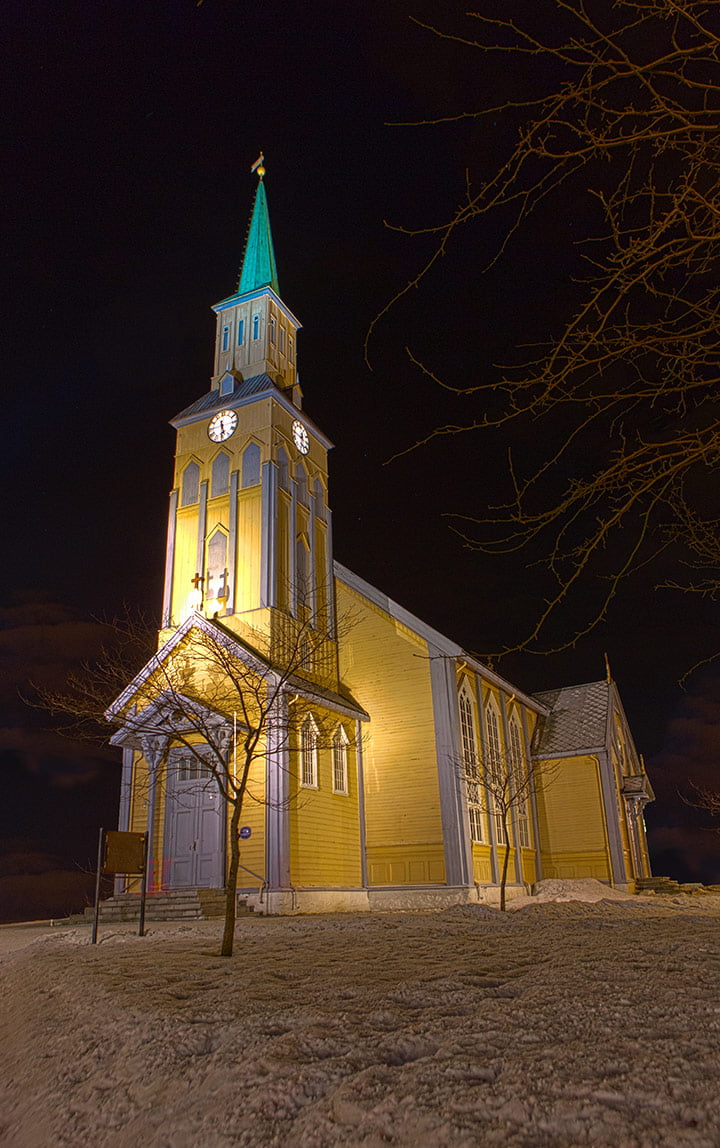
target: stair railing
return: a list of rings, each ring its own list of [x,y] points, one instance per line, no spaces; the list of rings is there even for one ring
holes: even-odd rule
[[[259,881],[260,883],[258,892],[259,904],[263,904],[265,890],[267,883],[265,879],[244,865],[239,864],[239,868],[248,873]]]

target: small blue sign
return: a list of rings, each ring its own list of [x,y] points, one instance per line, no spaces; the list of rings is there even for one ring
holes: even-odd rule
[[[239,831],[239,837],[242,839],[247,839],[251,837],[252,831],[251,827],[247,826],[242,826]]]

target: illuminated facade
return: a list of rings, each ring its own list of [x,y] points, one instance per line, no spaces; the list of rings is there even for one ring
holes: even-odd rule
[[[297,320],[280,296],[261,167],[238,289],[215,307],[217,322],[211,390],[171,420],[177,432],[174,485],[170,497],[163,617],[158,653],[110,709],[124,757],[120,828],[152,831],[153,888],[222,887],[226,880],[229,814],[217,787],[182,749],[188,726],[169,703],[169,666],[195,643],[216,640],[253,674],[259,665],[279,683],[275,709],[286,717],[263,732],[264,751],[253,767],[242,815],[240,888],[271,912],[388,908],[496,899],[506,838],[510,844],[508,890],[517,893],[543,877],[592,877],[628,888],[650,871],[641,809],[653,796],[612,682],[600,682],[534,696],[526,695],[333,559],[327,456],[331,443],[304,411],[297,373]],[[242,700],[217,706],[212,666],[200,664],[193,669],[193,704],[230,763],[242,736]],[[507,777],[504,800],[497,785]]]

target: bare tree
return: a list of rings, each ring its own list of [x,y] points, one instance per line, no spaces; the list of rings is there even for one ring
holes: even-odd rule
[[[240,859],[239,836],[243,810],[249,799],[271,804],[290,800],[268,793],[250,793],[260,765],[282,748],[297,749],[311,707],[316,718],[313,728],[314,748],[331,743],[332,731],[323,729],[318,707],[324,695],[313,682],[326,679],[333,666],[332,642],[316,617],[311,624],[309,611],[301,611],[301,618],[279,617],[271,644],[268,634],[247,630],[242,637],[218,622],[196,614],[186,621],[128,684],[127,652],[143,645],[134,627],[125,625],[114,628],[115,641],[98,661],[73,677],[65,691],[42,694],[44,707],[68,719],[74,732],[95,733],[103,719],[112,723],[134,744],[142,747],[148,766],[148,786],[153,795],[148,816],[151,827],[160,776],[171,748],[179,747],[196,762],[198,774],[216,786],[229,813],[229,852],[226,879],[225,917],[221,956],[232,956]],[[117,695],[119,681],[126,687]]]
[[[396,299],[427,276],[470,222],[486,219],[491,237],[503,230],[497,259],[522,241],[524,261],[533,260],[530,220],[550,206],[571,214],[578,227],[554,230],[561,258],[583,260],[565,316],[546,342],[521,363],[459,387],[409,351],[425,374],[478,403],[479,411],[459,425],[437,427],[428,437],[464,431],[532,427],[532,442],[543,445],[527,464],[508,453],[508,496],[503,505],[473,513],[457,524],[468,544],[490,553],[508,553],[526,548],[543,555],[551,576],[550,589],[520,646],[537,650],[568,647],[600,621],[623,579],[663,555],[661,584],[713,598],[720,592],[720,512],[715,495],[720,454],[720,150],[720,28],[716,7],[701,0],[557,0],[550,6],[505,0],[468,15],[462,27],[430,30],[462,49],[502,55],[519,86],[500,106],[451,112],[442,119],[485,118],[507,124],[504,153],[489,174],[484,152],[482,183],[468,175],[465,199],[447,220],[429,231],[438,240],[429,259]],[[567,621],[561,637],[548,638],[548,623],[576,600],[582,605],[583,622]]]
[[[513,845],[518,849],[531,847],[533,836],[531,810],[535,795],[540,788],[552,783],[558,768],[557,761],[528,759],[520,745],[512,741],[506,752],[502,750],[498,735],[490,730],[484,763],[479,760],[473,740],[466,737],[463,730],[463,758],[460,769],[465,786],[472,840],[480,842],[485,840],[483,818],[492,824],[495,843],[502,852],[500,883],[500,910],[506,910],[506,891],[510,858]]]
[[[720,820],[720,791],[711,789],[691,782],[692,796],[683,796],[685,803],[693,808],[701,810],[708,814],[713,818]],[[712,832],[720,834],[720,824],[711,828]]]

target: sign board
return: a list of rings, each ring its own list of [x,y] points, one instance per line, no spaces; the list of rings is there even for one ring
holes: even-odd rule
[[[105,874],[143,874],[145,865],[145,834],[141,833],[114,831],[106,831],[104,837],[104,853],[102,869]]]
[[[251,827],[247,826],[242,826],[239,831],[239,837],[242,839],[247,839],[251,837],[252,831]]]

